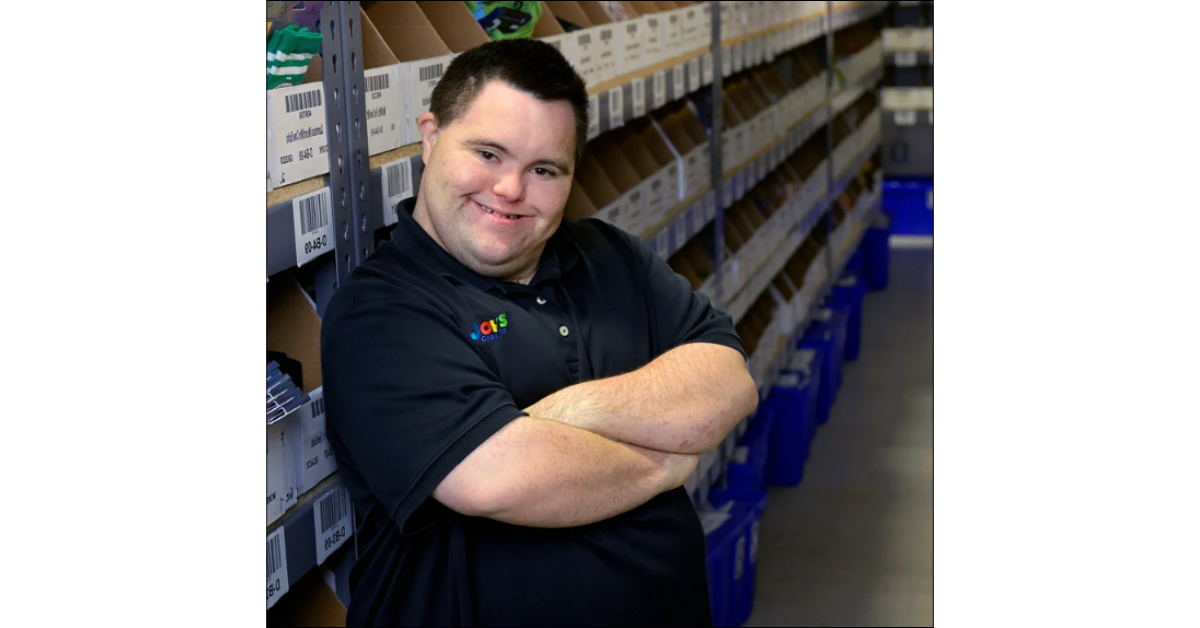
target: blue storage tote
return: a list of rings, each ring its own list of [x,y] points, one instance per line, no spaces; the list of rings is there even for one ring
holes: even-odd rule
[[[775,385],[765,403],[773,405],[774,413],[769,441],[766,470],[767,484],[779,486],[792,486],[801,482],[817,424],[819,408],[818,404],[823,368],[823,356],[821,352],[809,349],[802,349],[795,354]]]
[[[732,627],[741,625],[750,616],[745,610],[745,592],[751,529],[754,517],[753,508],[738,500],[732,500],[728,518],[716,529],[706,534],[706,560],[713,625],[717,627]]]
[[[885,179],[883,188],[882,209],[892,217],[892,233],[900,235],[908,235],[929,236],[933,235],[933,177],[909,179]]]
[[[729,486],[744,486],[754,491],[764,492],[766,487],[766,469],[768,457],[768,449],[775,409],[773,405],[765,403],[760,405],[759,410],[750,423],[750,427],[739,441],[732,460],[728,462],[726,471]]]
[[[865,234],[862,247],[863,257],[863,266],[861,275],[868,290],[879,291],[886,289],[888,282],[888,272],[890,260],[890,249],[889,242],[891,233],[890,220],[886,215],[879,215]]]
[[[818,311],[813,322],[809,326],[799,344],[800,348],[811,349],[822,353],[822,374],[818,396],[817,424],[825,424],[829,419],[840,381],[842,353],[844,349],[844,331],[839,333],[839,322],[844,330],[845,317],[837,317],[834,310],[824,309]]]
[[[716,578],[721,581],[723,606],[720,621],[714,606],[714,626],[739,626],[748,620],[753,610],[756,589],[757,559],[762,516],[766,506],[766,494],[752,499],[730,498],[715,489],[710,494],[710,503],[719,508],[732,501],[730,518],[723,527],[728,527],[732,538],[732,545],[725,546],[732,550],[726,561],[721,566],[726,570]],[[711,599],[712,575],[710,571],[710,595]]]
[[[848,312],[846,343],[844,355],[844,361],[856,361],[860,352],[863,307],[866,289],[864,283],[855,276],[850,276],[842,279],[834,287],[831,299],[838,307],[845,308]]]

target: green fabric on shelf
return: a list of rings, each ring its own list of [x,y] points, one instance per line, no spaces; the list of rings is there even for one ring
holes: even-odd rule
[[[529,39],[542,13],[542,6],[540,2],[505,1],[497,2],[484,2],[466,1],[464,3],[492,40],[496,41],[508,39]]]
[[[268,89],[298,84],[302,79],[314,55],[319,53],[322,40],[321,34],[308,31],[306,28],[299,28],[294,25],[290,25],[274,34],[268,46]]]

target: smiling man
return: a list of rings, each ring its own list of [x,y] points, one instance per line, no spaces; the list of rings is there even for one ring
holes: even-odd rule
[[[430,112],[418,117],[425,169],[417,198],[402,205],[396,230],[335,294],[324,318],[322,348],[328,433],[359,518],[347,625],[710,626],[704,534],[683,484],[703,452],[717,445],[758,402],[730,316],[716,310],[638,238],[597,220],[563,221],[563,211],[586,140],[588,108],[584,83],[556,49],[540,41],[509,40],[486,44],[457,56],[433,92]]]

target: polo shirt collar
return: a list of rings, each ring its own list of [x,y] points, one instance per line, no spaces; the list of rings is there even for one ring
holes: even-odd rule
[[[443,249],[432,238],[414,218],[412,214],[415,207],[415,197],[401,201],[397,212],[398,220],[391,237],[394,243],[404,251],[416,251],[419,258],[444,277],[449,278],[484,291],[495,289],[505,294],[528,288],[519,284],[482,276],[468,268]],[[564,272],[570,270],[579,259],[578,248],[564,235],[560,224],[559,230],[548,240],[537,271],[529,287],[534,287],[544,281],[561,278]]]

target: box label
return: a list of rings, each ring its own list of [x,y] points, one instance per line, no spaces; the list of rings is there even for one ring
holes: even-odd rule
[[[686,64],[681,64],[673,67],[673,95],[675,99],[681,98],[687,93],[685,86]]]
[[[695,57],[687,63],[688,79],[688,84],[693,90],[698,89],[701,84],[700,67],[701,57]]]
[[[599,42],[597,66],[597,82],[603,82],[615,77],[618,71],[618,62],[617,58],[620,51],[616,28],[613,24],[595,27]]]
[[[636,18],[622,22],[622,43],[621,73],[630,73],[640,69],[645,66],[642,53],[645,18]]]
[[[594,95],[589,98],[589,111],[588,140],[592,139],[598,136],[600,132],[599,95]]]
[[[645,92],[646,80],[638,78],[634,80],[631,85],[632,97],[632,115],[636,118],[643,117],[646,113],[646,103]]]
[[[664,54],[662,37],[663,33],[663,27],[660,16],[654,14],[645,16],[645,26],[642,36],[642,54],[644,66],[651,66],[664,60]]]
[[[329,172],[328,148],[326,134],[326,117],[323,88],[321,82],[272,90],[268,92],[271,109],[272,134],[274,142],[271,158],[271,179],[276,187],[283,186]]]
[[[401,202],[413,196],[413,184],[410,158],[404,158],[384,165],[382,169],[383,221],[386,227],[396,224],[398,220],[398,208]]]
[[[658,232],[655,238],[655,247],[657,251],[664,259],[668,259],[675,251],[670,249],[670,245],[669,241],[670,237],[670,228],[664,228]]]
[[[612,89],[608,93],[609,115],[609,130],[623,126],[624,122],[623,95],[623,90],[620,86]]]
[[[687,228],[687,222],[685,218],[686,214],[678,217],[673,222],[671,227],[674,231],[674,240],[677,246],[681,246],[688,241],[691,236]]]
[[[297,266],[302,266],[334,247],[334,233],[330,189],[326,188],[293,199],[293,212],[295,232],[295,246]]]
[[[432,92],[438,82],[451,62],[453,55],[445,55],[443,56],[409,63],[412,101],[410,102],[409,113],[410,129],[413,133],[408,137],[417,138],[415,123],[419,116],[429,111]]]
[[[912,126],[916,124],[917,116],[916,110],[899,110],[894,112],[895,122],[897,126]]]
[[[316,545],[316,563],[319,565],[324,563],[328,556],[344,544],[346,540],[353,532],[353,520],[351,502],[348,490],[343,486],[338,485],[314,503],[313,510]]]
[[[402,134],[405,122],[405,118],[402,108],[403,101],[396,72],[396,66],[389,66],[364,71],[364,88],[369,154],[373,155],[397,148],[402,145]]]
[[[267,537],[267,609],[271,608],[289,589],[287,570],[285,536],[282,526]]]
[[[727,78],[732,74],[733,58],[733,47],[723,48],[721,56],[722,74],[723,77]]]
[[[667,103],[666,94],[666,80],[665,71],[658,71],[653,76],[653,109],[660,108]]]
[[[713,80],[713,60],[711,52],[706,52],[701,58],[701,64],[702,84],[707,85],[711,84]]]
[[[600,44],[597,40],[598,34],[595,29],[589,28],[575,32],[574,49],[578,63],[576,68],[588,87],[592,87],[602,81],[599,77],[600,51]]]
[[[901,67],[912,67],[916,66],[918,57],[916,51],[901,51],[894,54],[894,64]]]
[[[739,42],[732,47],[732,54],[733,72],[740,72],[745,66],[745,42]]]
[[[303,469],[302,491],[310,490],[335,471],[337,467],[332,448],[326,433],[325,416],[325,403],[321,387],[309,393],[310,401],[299,413],[299,419],[301,426],[301,454]]]

